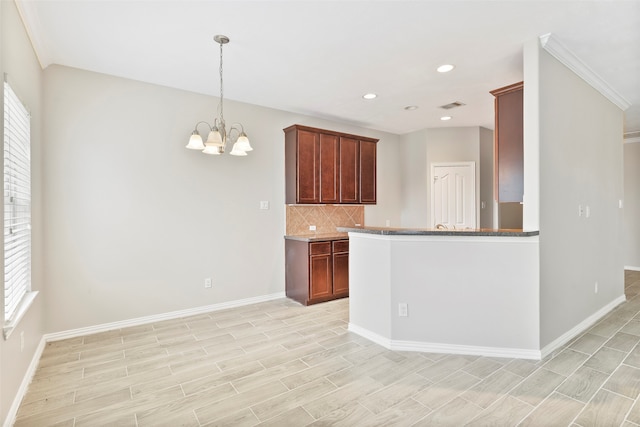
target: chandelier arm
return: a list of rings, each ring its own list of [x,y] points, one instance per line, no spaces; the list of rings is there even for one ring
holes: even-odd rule
[[[233,123],[229,129],[229,140],[230,138],[233,142],[232,135],[232,131],[236,130],[235,131],[237,132],[236,139],[243,133],[244,133],[244,129],[242,124],[238,123]]]
[[[209,127],[209,131],[213,130],[213,128],[208,122],[204,121],[200,121],[197,123],[196,124],[194,128],[194,131],[199,133],[198,128],[199,125],[204,123],[205,124]]]

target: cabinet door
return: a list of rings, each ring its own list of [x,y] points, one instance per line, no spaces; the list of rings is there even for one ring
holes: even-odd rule
[[[339,203],[339,136],[324,134],[320,133],[320,203]]]
[[[314,255],[310,256],[310,282],[309,299],[312,300],[322,298],[327,298],[331,297],[333,293],[332,284],[332,257],[330,253],[325,255]]]
[[[345,137],[340,137],[340,203],[359,203],[359,140]]]
[[[360,203],[367,204],[376,204],[376,164],[377,158],[376,156],[377,146],[375,142],[365,141],[360,141],[359,157],[360,171]]]
[[[320,199],[320,139],[318,133],[304,130],[298,130],[297,139],[297,188],[296,195],[297,203],[319,203]]]
[[[523,196],[523,114],[523,83],[518,83],[490,92],[495,95],[495,159],[496,165],[495,169],[496,197],[499,202],[523,202]]]
[[[348,296],[349,290],[349,263],[348,240],[341,241],[333,241],[333,294],[337,297]]]

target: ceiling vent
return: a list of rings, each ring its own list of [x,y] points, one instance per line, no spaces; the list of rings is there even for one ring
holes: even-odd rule
[[[457,101],[438,107],[446,110],[448,110],[466,105],[466,104]]]

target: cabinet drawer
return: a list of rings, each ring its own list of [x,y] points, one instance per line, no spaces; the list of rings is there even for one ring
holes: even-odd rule
[[[309,246],[309,254],[312,255],[316,255],[331,254],[331,243],[332,242],[329,241],[325,242],[318,242],[310,243]]]
[[[334,253],[341,252],[348,252],[349,250],[349,241],[347,240],[340,240],[338,241],[333,241],[333,251]]]

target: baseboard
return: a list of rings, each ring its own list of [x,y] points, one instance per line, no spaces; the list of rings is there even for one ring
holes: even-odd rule
[[[43,335],[38,345],[23,379],[5,419],[3,426],[6,427],[11,427],[15,422],[18,410],[36,371],[41,357],[46,344],[47,343]]]
[[[541,353],[542,359],[566,343],[586,330],[607,314],[612,310],[622,303],[626,301],[626,296],[621,295],[602,308],[556,339],[541,349]]]
[[[43,335],[46,342],[55,341],[103,332],[167,320],[196,315],[211,312],[269,301],[286,297],[284,292],[277,293],[220,303],[211,305],[176,311],[120,321],[108,323],[87,327],[64,331],[47,334]]]
[[[392,340],[391,350],[400,351],[413,351],[433,353],[439,353],[473,355],[489,357],[526,359],[541,360],[541,354],[539,350],[527,349],[474,346],[451,344],[446,344],[423,342]]]
[[[632,266],[625,266],[624,269],[627,270],[636,271],[640,271],[640,267]]]
[[[372,332],[369,330],[353,324],[349,322],[348,326],[348,330],[369,340],[387,349],[391,349],[391,340],[376,333]]]
[[[454,354],[473,355],[493,357],[529,359],[538,360],[542,358],[539,350],[526,349],[487,347],[436,343],[412,341],[395,340],[389,339],[366,329],[350,323],[348,329],[353,332],[365,338],[390,350],[397,351],[410,351],[432,353],[441,353]]]

